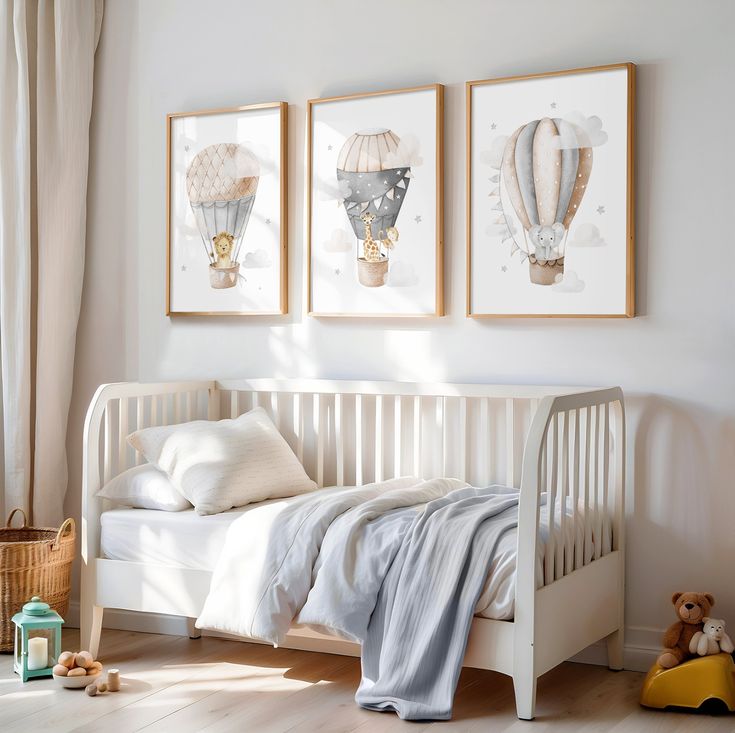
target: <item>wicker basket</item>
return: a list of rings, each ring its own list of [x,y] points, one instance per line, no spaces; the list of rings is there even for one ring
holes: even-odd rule
[[[75,524],[72,518],[66,519],[59,529],[28,527],[25,513],[17,507],[9,515],[5,528],[0,528],[0,652],[13,652],[14,632],[12,618],[33,595],[39,596],[63,617],[68,613],[72,564],[75,554]],[[10,524],[17,511],[23,515],[23,527],[11,529]]]

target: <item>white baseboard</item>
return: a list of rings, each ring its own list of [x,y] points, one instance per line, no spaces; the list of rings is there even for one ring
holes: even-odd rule
[[[183,617],[152,613],[143,613],[119,609],[105,609],[103,624],[104,628],[180,636],[188,636],[187,619]],[[660,641],[664,630],[642,627],[628,627],[626,631],[626,642],[624,648],[624,669],[632,671],[646,672],[653,665],[660,651]],[[605,642],[598,642],[573,657],[570,661],[603,666],[607,666],[607,654]],[[79,602],[72,601],[70,606],[65,625],[72,628],[79,628]],[[205,631],[203,635],[234,639],[237,637]]]

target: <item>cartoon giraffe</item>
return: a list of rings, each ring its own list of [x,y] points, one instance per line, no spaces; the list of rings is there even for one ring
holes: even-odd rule
[[[371,225],[375,218],[373,214],[366,210],[360,217],[365,226],[364,249],[364,260],[371,262],[378,262],[381,258],[379,242],[373,239],[371,231]]]

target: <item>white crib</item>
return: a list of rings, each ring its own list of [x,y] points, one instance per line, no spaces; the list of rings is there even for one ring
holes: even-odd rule
[[[623,668],[625,425],[623,395],[619,387],[606,389],[259,379],[144,384],[126,383],[101,385],[92,400],[85,423],[82,510],[82,561],[81,637],[96,657],[105,607],[197,618],[209,589],[211,573],[200,570],[106,559],[100,556],[100,515],[105,508],[95,492],[110,478],[141,461],[124,439],[133,429],[193,420],[234,417],[258,405],[264,407],[318,485],[358,485],[402,475],[458,477],[478,486],[498,483],[521,487],[514,621],[474,618],[464,664],[512,675],[519,718],[533,719],[537,677],[597,641],[606,638],[610,669]],[[539,495],[547,490],[549,502],[570,503],[571,515],[561,512],[561,528],[550,522],[541,587],[537,589],[535,562],[539,532]],[[354,644],[295,627],[286,646],[348,654],[359,653]],[[582,541],[569,544],[563,522],[570,522]],[[591,540],[607,532],[613,538],[609,548]]]

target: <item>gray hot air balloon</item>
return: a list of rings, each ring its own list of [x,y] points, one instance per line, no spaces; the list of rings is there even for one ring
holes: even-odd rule
[[[254,203],[259,180],[260,168],[256,157],[244,146],[233,143],[223,143],[209,146],[198,153],[189,166],[186,179],[188,196],[209,260],[210,286],[217,289],[230,288],[236,284],[239,271],[238,259],[243,236],[247,226]]]
[[[576,129],[571,123],[559,118],[544,118],[522,125],[512,134],[505,145],[501,168],[501,185],[524,230],[525,251],[529,258],[531,282],[544,285],[553,284],[556,276],[563,273],[566,238],[569,226],[577,211],[585,193],[592,168],[592,148],[567,146],[568,142],[579,138]]]
[[[337,179],[347,192],[344,201],[344,206],[355,235],[363,243],[358,245],[358,277],[361,284],[370,287],[383,286],[388,270],[388,263],[390,251],[398,240],[398,232],[395,225],[410,182],[410,166],[397,165],[396,156],[400,140],[395,133],[387,129],[377,129],[357,132],[350,137],[341,148],[337,163]]]

